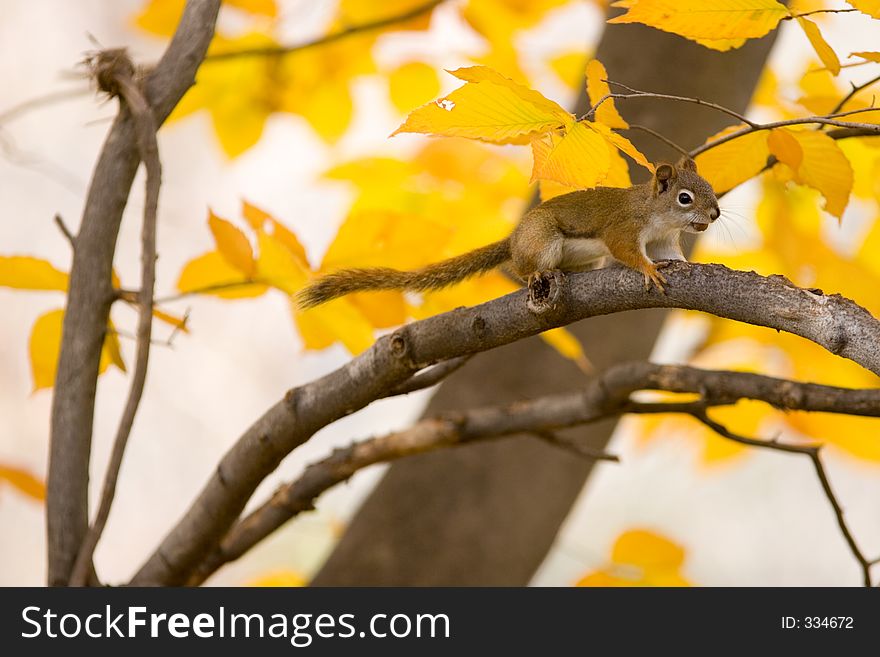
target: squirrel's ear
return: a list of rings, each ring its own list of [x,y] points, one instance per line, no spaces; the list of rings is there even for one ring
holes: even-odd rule
[[[671,181],[675,178],[676,174],[674,167],[672,165],[664,163],[657,166],[655,171],[654,180],[654,190],[655,194],[663,193],[668,190]]]
[[[682,157],[677,164],[677,168],[682,169],[689,170],[695,173],[697,172],[697,167],[695,162],[692,158],[688,157]]]

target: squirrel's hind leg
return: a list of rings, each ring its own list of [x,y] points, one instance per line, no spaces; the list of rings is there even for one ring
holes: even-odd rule
[[[527,282],[533,274],[559,269],[562,262],[565,239],[561,232],[557,229],[551,216],[545,216],[539,208],[529,213],[514,231],[510,238],[511,258],[514,270],[520,278]]]

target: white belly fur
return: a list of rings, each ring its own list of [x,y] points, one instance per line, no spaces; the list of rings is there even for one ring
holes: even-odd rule
[[[559,267],[564,270],[569,270],[590,265],[594,263],[601,258],[610,255],[608,250],[603,241],[599,239],[583,238],[565,238],[563,245],[562,259]]]

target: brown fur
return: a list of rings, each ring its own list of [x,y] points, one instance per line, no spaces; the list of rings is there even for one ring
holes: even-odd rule
[[[701,232],[720,215],[715,194],[708,182],[699,176],[693,160],[683,159],[675,165],[659,164],[651,182],[627,188],[600,187],[572,192],[549,199],[526,213],[509,238],[444,261],[410,272],[381,268],[343,270],[323,276],[297,294],[297,302],[301,308],[309,308],[346,294],[368,290],[404,290],[421,292],[446,287],[474,275],[490,271],[511,259],[516,273],[524,280],[531,280],[533,275],[552,270],[576,271],[591,266],[609,256],[644,275],[646,287],[653,283],[661,292],[666,281],[655,261],[684,259],[679,242],[680,232]],[[694,198],[686,208],[677,202],[678,193],[688,189]]]
[[[505,239],[461,255],[412,271],[401,271],[389,268],[347,269],[327,274],[302,290],[297,296],[297,303],[302,308],[310,308],[347,294],[369,290],[404,290],[418,292],[443,288],[475,275],[494,269],[510,259],[509,239]]]

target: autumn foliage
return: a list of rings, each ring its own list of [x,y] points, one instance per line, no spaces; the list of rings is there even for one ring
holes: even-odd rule
[[[507,236],[535,191],[542,199],[595,186],[625,187],[655,167],[627,138],[626,104],[643,92],[621,87],[618,73],[582,52],[562,53],[546,62],[564,84],[587,93],[593,109],[580,117],[568,110],[570,99],[545,96],[519,63],[513,37],[537,25],[567,0],[464,0],[453,11],[490,48],[467,65],[441,70],[435,63],[417,59],[389,65],[372,56],[384,30],[425,31],[440,2],[341,0],[327,27],[328,35],[411,11],[410,19],[320,43],[289,47],[275,36],[281,3],[274,0],[226,0],[223,8],[248,28],[235,34],[217,33],[194,86],[171,116],[171,128],[199,115],[209,117],[221,157],[236,159],[260,142],[269,118],[280,115],[302,119],[326,145],[337,144],[351,128],[356,112],[353,84],[364,75],[386,80],[389,110],[399,115],[400,125],[389,137],[406,145],[408,156],[378,154],[350,159],[335,158],[322,181],[348,189],[352,200],[331,244],[322,253],[310,252],[299,239],[300,218],[276,216],[260,208],[261,198],[242,199],[238,216],[220,216],[205,204],[204,225],[214,247],[181,263],[177,281],[161,281],[154,317],[179,332],[188,330],[176,300],[209,296],[229,301],[228,313],[236,313],[235,300],[276,293],[289,301],[312,279],[339,268],[380,266],[411,270]],[[880,317],[879,141],[868,135],[839,140],[833,123],[810,120],[823,117],[880,126],[869,85],[853,90],[840,77],[852,66],[876,76],[880,52],[837,53],[822,35],[825,3],[766,0],[620,0],[613,5],[625,10],[610,23],[639,23],[676,34],[719,52],[735,49],[790,22],[816,53],[795,76],[780,77],[768,68],[746,123],[731,116],[730,126],[715,135],[702,135],[695,162],[720,195],[747,184],[756,195],[754,235],[745,247],[729,248],[717,241],[698,245],[694,259],[770,275],[783,274],[800,286],[842,293]],[[391,292],[354,294],[306,311],[289,302],[291,322],[305,350],[322,350],[339,343],[355,356],[369,348],[378,334],[410,321],[502,296],[519,287],[499,272],[420,296]],[[878,378],[806,341],[766,329],[682,312],[672,321],[695,328],[687,359],[698,366],[756,372],[850,387],[878,387]],[[880,463],[880,448],[872,419],[781,412],[752,400],[712,415],[745,435],[768,428],[800,438],[826,441],[850,456]],[[59,307],[34,319],[29,346],[33,391],[54,385],[68,273],[37,255],[0,255],[0,286],[57,295]],[[637,529],[620,536],[605,566],[581,578],[580,585],[684,585],[684,548],[650,531]],[[645,444],[673,432],[698,440],[705,464],[742,457],[746,448],[723,440],[691,419],[661,416],[630,420]],[[173,34],[184,0],[148,0],[131,20],[136,28],[161,40]],[[582,345],[564,328],[542,334],[561,355],[588,371],[590,345]],[[100,371],[127,368],[116,322],[107,326]],[[42,484],[28,473],[0,464],[0,480],[32,498],[42,498]],[[828,242],[828,231],[858,221],[860,235],[845,248]],[[880,20],[880,2],[849,1],[865,21]],[[300,583],[299,575],[286,573],[257,580],[262,585]],[[123,302],[135,303],[126,281],[113,280]]]

